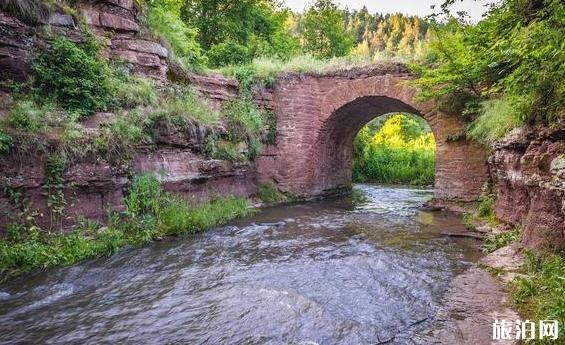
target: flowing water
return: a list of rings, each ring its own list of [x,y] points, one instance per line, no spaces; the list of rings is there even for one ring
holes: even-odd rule
[[[440,236],[440,232],[462,230],[459,216],[445,212],[426,213],[417,208],[432,196],[432,190],[358,185],[354,197],[264,209],[259,215],[193,237],[168,239],[145,248],[128,250],[109,258],[96,260],[80,265],[37,274],[0,286],[0,344],[344,344],[411,343],[414,333],[434,323],[432,319],[452,278],[479,258],[476,241],[464,239],[456,240]]]

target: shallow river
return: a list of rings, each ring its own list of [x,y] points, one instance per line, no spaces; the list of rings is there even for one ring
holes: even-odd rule
[[[434,324],[433,316],[440,306],[442,297],[452,278],[479,258],[476,241],[462,239],[456,240],[440,236],[440,232],[462,230],[460,216],[445,212],[425,212],[417,209],[433,195],[429,190],[356,185],[354,197],[264,209],[259,215],[193,237],[168,239],[145,248],[128,250],[109,258],[96,260],[74,267],[55,269],[0,286],[0,344],[362,344],[411,344],[415,333]]]

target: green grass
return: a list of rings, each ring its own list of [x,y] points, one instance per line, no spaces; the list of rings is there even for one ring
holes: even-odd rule
[[[195,204],[162,190],[156,178],[148,175],[134,177],[128,196],[124,199],[128,209],[123,215],[112,214],[108,226],[102,228],[91,221],[84,221],[74,230],[68,233],[47,233],[31,223],[21,224],[14,223],[9,226],[9,237],[0,240],[0,281],[4,281],[37,269],[44,269],[49,267],[71,265],[92,258],[110,255],[127,246],[140,246],[168,235],[193,234],[244,216],[251,212],[245,199],[233,197],[217,198],[203,204]]]
[[[404,114],[396,114],[386,118],[383,123],[378,119],[363,128],[356,137],[354,145],[353,170],[353,180],[359,182],[420,184],[418,185],[433,184],[435,177],[435,141],[432,132],[424,130],[419,122]],[[379,127],[375,130],[373,126]]]
[[[467,214],[463,217],[462,222],[467,229],[475,229],[477,223],[486,223],[492,227],[494,227],[500,224],[500,220],[496,217],[495,210],[494,206],[496,201],[495,195],[491,194],[486,194],[479,197],[477,210],[475,212]],[[499,234],[500,239],[492,239],[487,241],[492,241],[493,243],[502,241],[503,243],[505,237],[511,235],[504,233]],[[486,252],[491,252],[501,247],[491,249],[487,249]],[[489,248],[497,247],[497,246],[489,243]],[[490,188],[487,184],[484,188]],[[517,232],[517,229],[513,230]]]
[[[11,135],[5,132],[2,125],[0,123],[0,154],[8,153],[10,150],[13,144],[13,139]]]
[[[522,227],[515,227],[513,230],[496,233],[490,234],[485,238],[482,247],[483,252],[488,254],[493,252],[514,242],[519,240],[521,236],[522,231]]]
[[[53,110],[52,105],[39,105],[33,100],[24,98],[16,101],[9,112],[6,121],[7,124],[12,128],[34,134],[43,130],[46,126],[46,113]]]
[[[121,106],[129,109],[139,106],[152,106],[158,104],[159,97],[156,86],[152,80],[147,78],[136,76],[128,76],[123,79],[115,79],[114,84],[115,91],[118,102]]]
[[[234,77],[239,80],[244,80],[244,86],[250,85],[249,79],[271,85],[278,76],[290,73],[299,73],[328,74],[333,72],[350,70],[356,68],[365,68],[379,62],[392,61],[391,59],[381,59],[380,57],[360,56],[352,56],[338,57],[330,59],[320,59],[308,54],[303,54],[284,60],[271,57],[262,57],[254,59],[250,64],[245,65],[229,66],[221,69],[221,72],[228,77]]]
[[[221,118],[220,112],[215,110],[205,101],[197,96],[195,89],[187,88],[181,90],[167,95],[162,95],[163,98],[157,107],[155,107],[150,116],[153,121],[162,120],[172,123],[180,124],[187,120],[194,120],[207,125],[215,125],[219,123]]]
[[[103,127],[100,135],[94,139],[94,145],[98,153],[112,161],[118,160],[122,160],[130,156],[138,145],[145,143],[150,143],[151,139],[145,128],[146,122],[137,111],[119,113],[117,118]]]
[[[479,116],[472,124],[469,128],[468,133],[469,137],[487,145],[491,146],[496,142],[501,139],[513,129],[518,127],[523,124],[523,119],[520,118],[520,102],[502,99],[483,102],[481,111]]]
[[[522,269],[525,276],[520,276],[514,279],[510,286],[512,299],[513,303],[525,318],[532,320],[558,320],[560,328],[560,340],[563,336],[563,330],[561,329],[565,321],[565,256],[563,252],[559,253],[536,253],[529,251],[525,251],[525,261]],[[548,340],[537,340],[530,343],[533,344],[556,344],[559,342]]]
[[[289,198],[284,194],[279,191],[274,183],[264,183],[259,186],[259,191],[258,196],[263,202],[270,203],[279,203],[289,201]]]

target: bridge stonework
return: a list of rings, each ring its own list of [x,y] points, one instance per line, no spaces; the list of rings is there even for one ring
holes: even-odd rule
[[[277,80],[268,98],[277,120],[277,137],[275,146],[268,147],[258,159],[257,165],[260,182],[273,181],[282,192],[289,192],[305,198],[328,195],[347,190],[351,188],[353,140],[363,126],[376,117],[393,112],[406,112],[421,116],[429,123],[436,140],[436,170],[435,193],[436,199],[467,202],[477,200],[484,182],[488,179],[487,154],[479,144],[467,140],[449,141],[449,135],[456,136],[465,130],[460,117],[445,114],[438,111],[433,102],[419,102],[415,96],[415,89],[406,83],[413,77],[402,64],[380,66],[366,70],[356,70],[328,75],[288,75]]]

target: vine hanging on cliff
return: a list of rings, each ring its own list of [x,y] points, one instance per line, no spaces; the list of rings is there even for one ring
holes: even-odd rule
[[[50,230],[58,230],[62,228],[63,217],[65,206],[64,185],[63,174],[66,161],[64,156],[59,153],[53,153],[47,158],[45,169],[45,183],[43,188],[45,189],[47,198],[47,205],[49,209],[50,217]]]

